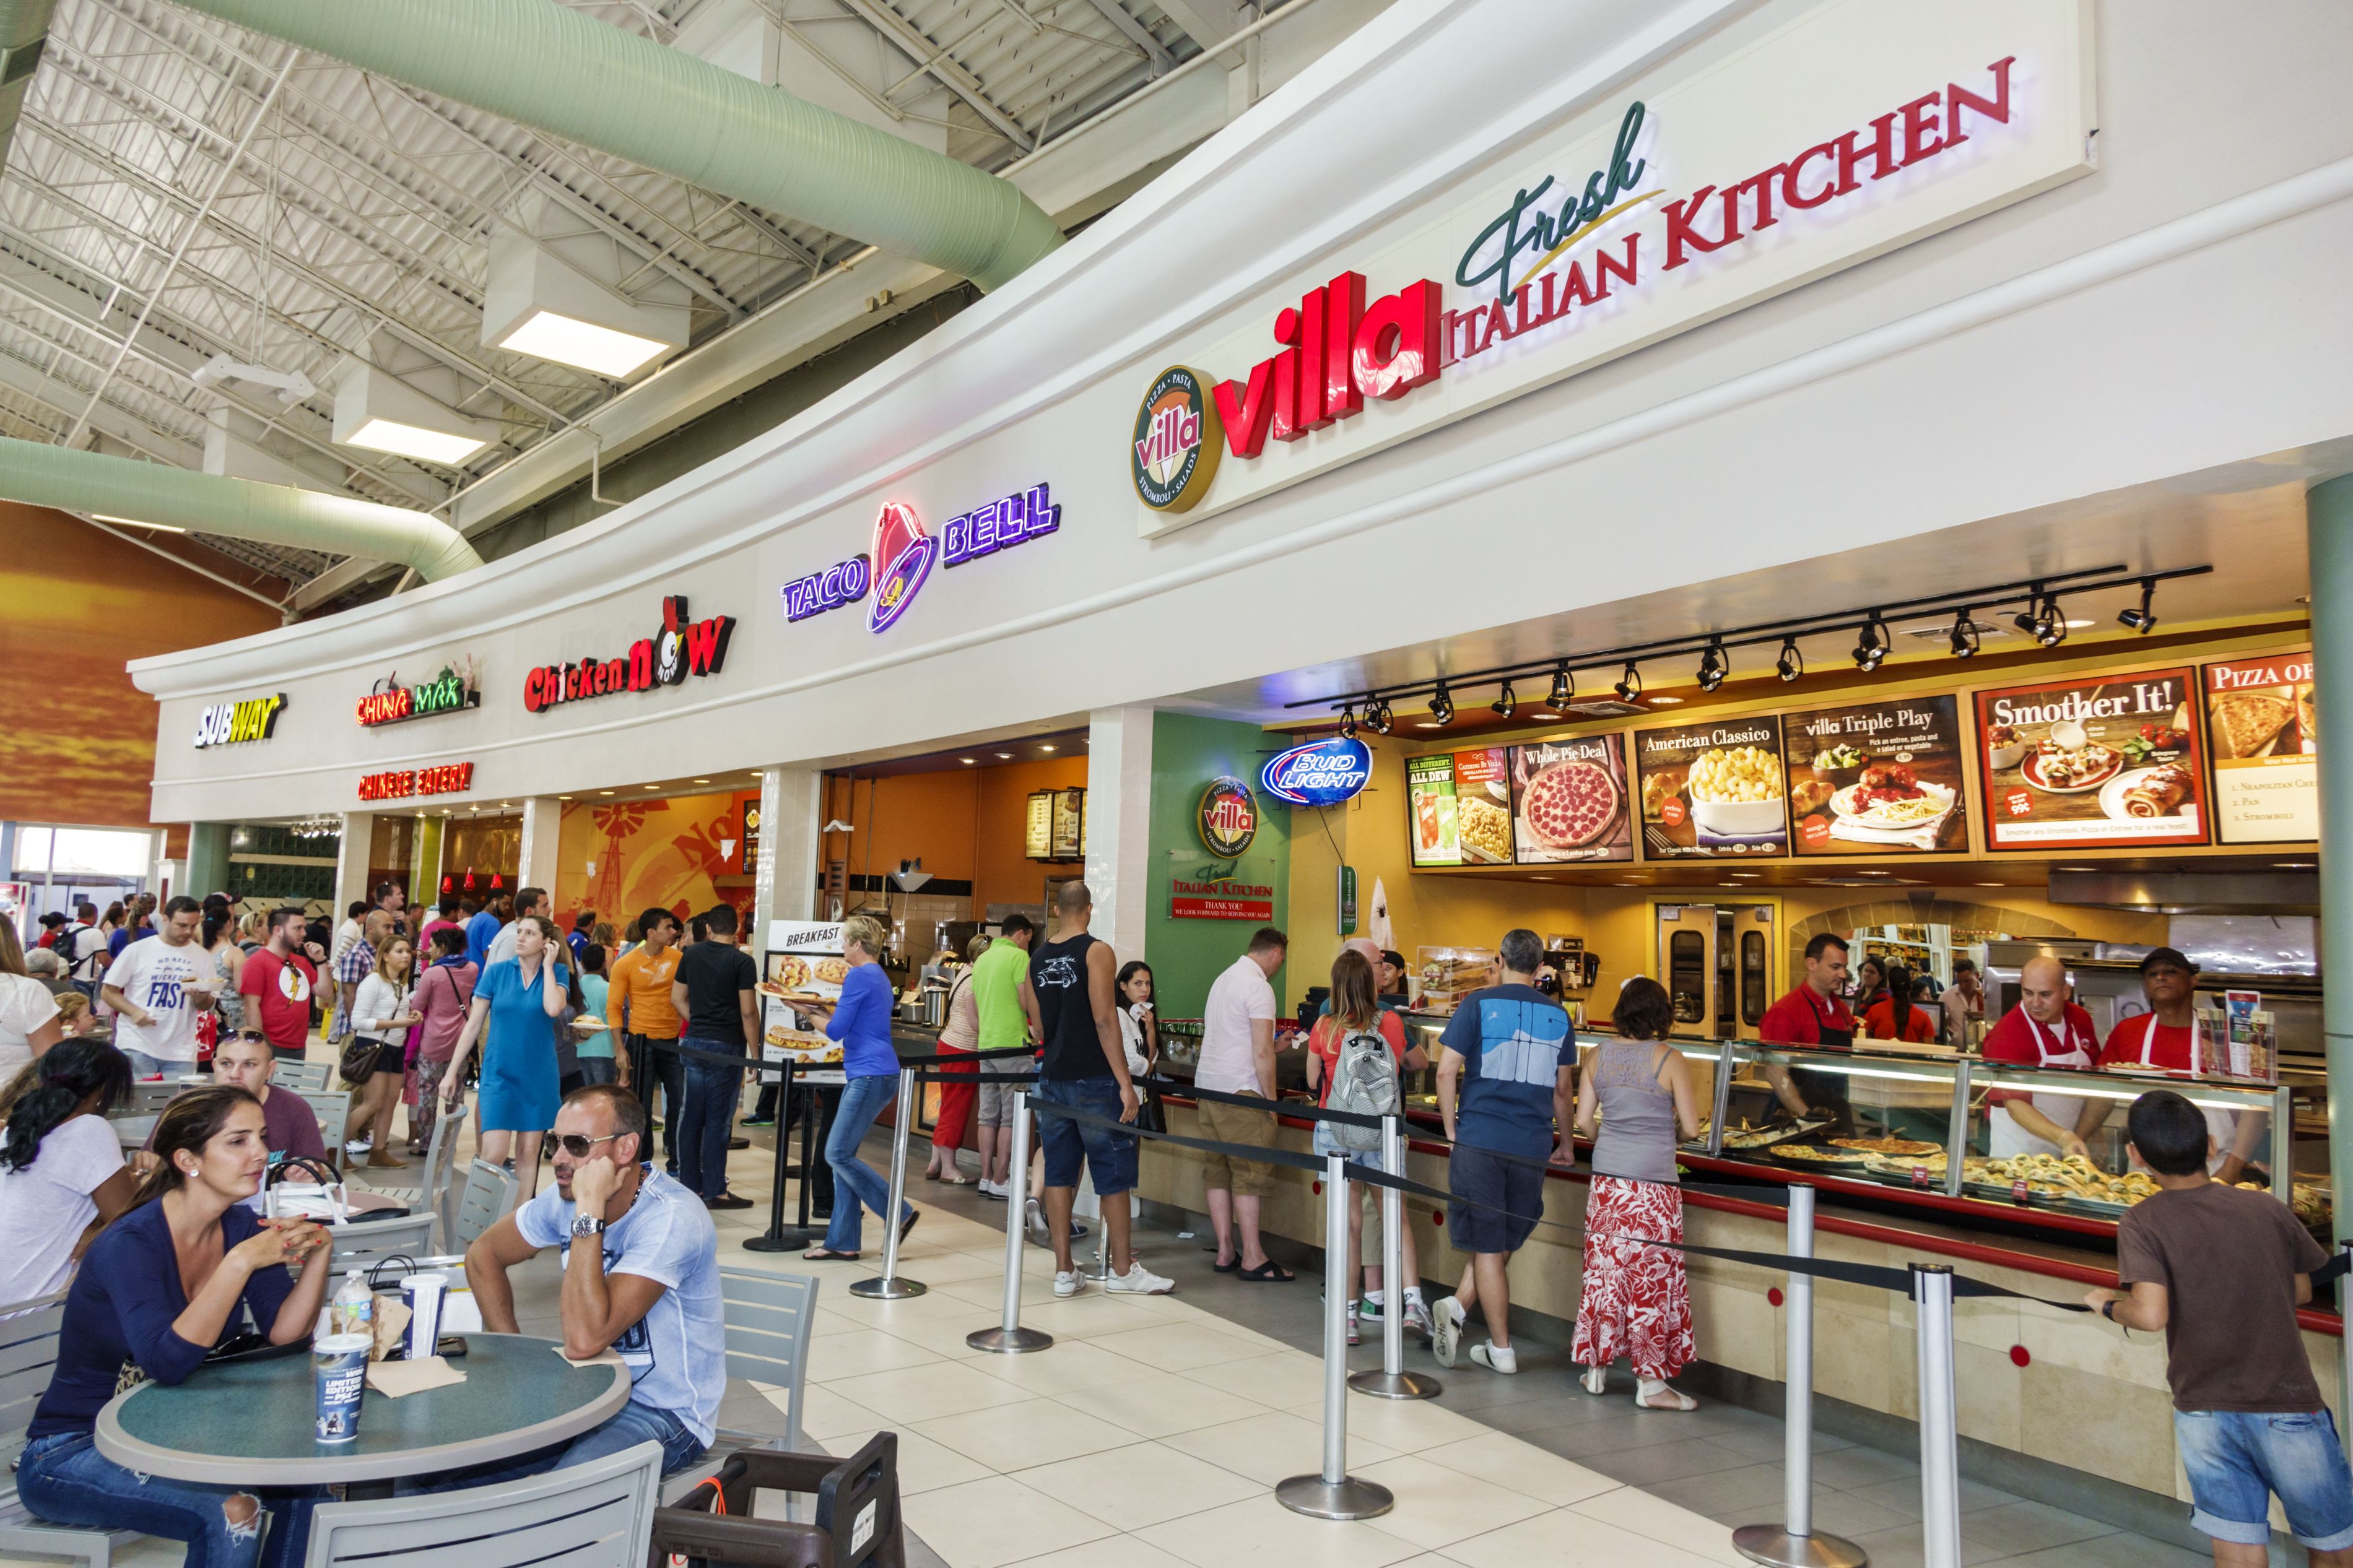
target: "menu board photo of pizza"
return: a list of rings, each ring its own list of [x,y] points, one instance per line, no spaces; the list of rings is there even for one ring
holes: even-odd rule
[[[1988,847],[2024,850],[2054,845],[2126,847],[2203,844],[2208,837],[2201,791],[2192,671],[2175,668],[1977,693],[1980,761],[1984,770]]]
[[[1801,856],[1962,853],[1968,848],[1963,746],[1957,700],[1948,694],[1786,713],[1782,716],[1790,767],[1788,797],[1795,852]]]
[[[1523,745],[1511,749],[1512,831],[1518,865],[1631,860],[1631,826],[1622,735],[1609,733]]]
[[[2317,729],[2314,705],[2315,660],[2309,649],[2206,666],[2201,670],[2208,742],[2213,774],[2214,836],[2219,844],[2246,844],[2312,841],[2319,837]]]
[[[1457,866],[1461,863],[1459,836],[1453,761],[1451,752],[1405,758],[1409,811],[1409,846],[1411,864],[1416,868]]]
[[[1650,859],[1707,858],[1779,858],[1788,854],[1788,788],[1779,718],[1772,714],[1634,732],[1635,762],[1639,780],[1643,855]]]

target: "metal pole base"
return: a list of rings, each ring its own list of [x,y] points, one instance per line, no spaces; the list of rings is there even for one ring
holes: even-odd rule
[[[1011,1328],[993,1327],[970,1332],[966,1337],[967,1347],[983,1352],[1006,1354],[1022,1354],[1043,1350],[1054,1344],[1053,1336],[1045,1331],[1023,1327]]]
[[[1280,1503],[1295,1512],[1315,1518],[1335,1521],[1363,1520],[1388,1513],[1394,1506],[1394,1495],[1384,1486],[1347,1476],[1336,1483],[1326,1482],[1319,1473],[1291,1478],[1279,1483],[1274,1492]]]
[[[860,1298],[891,1300],[908,1299],[926,1294],[928,1287],[923,1283],[902,1277],[884,1276],[857,1281],[848,1287],[849,1293]]]
[[[814,1227],[784,1226],[774,1237],[765,1235],[749,1239],[741,1244],[745,1250],[765,1253],[796,1252],[804,1250],[823,1237],[824,1230]]]
[[[1736,1528],[1732,1539],[1734,1549],[1747,1560],[1774,1568],[1866,1568],[1869,1560],[1866,1552],[1852,1542],[1821,1532],[1799,1537],[1789,1534],[1781,1524],[1755,1524]]]
[[[1442,1384],[1433,1377],[1409,1371],[1391,1374],[1381,1369],[1367,1369],[1350,1373],[1346,1384],[1353,1391],[1379,1397],[1400,1400],[1431,1398],[1442,1392]]]

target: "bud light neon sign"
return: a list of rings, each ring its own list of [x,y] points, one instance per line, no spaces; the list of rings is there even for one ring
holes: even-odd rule
[[[1340,804],[1360,793],[1369,781],[1372,761],[1369,748],[1357,739],[1335,736],[1286,750],[1270,760],[1261,770],[1261,785],[1268,794],[1294,805],[1321,806]]]

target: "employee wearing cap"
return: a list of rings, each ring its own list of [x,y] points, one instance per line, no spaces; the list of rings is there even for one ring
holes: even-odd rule
[[[2100,1068],[2140,1068],[2208,1075],[2227,1071],[2227,1059],[2217,1042],[2206,1039],[2194,1005],[2197,966],[2179,950],[2162,946],[2147,953],[2139,965],[2148,1012],[2122,1018],[2110,1032],[2098,1059]],[[2215,1146],[2209,1166],[2214,1179],[2232,1184],[2241,1179],[2266,1128],[2268,1118],[2200,1106]],[[2086,1138],[2105,1121],[2110,1102],[2097,1101],[2077,1131]]]
[[[2090,1014],[2072,1001],[2063,963],[2052,957],[2038,956],[2022,966],[2020,977],[2021,1004],[2000,1018],[1986,1036],[1981,1053],[1989,1062],[2007,1062],[2042,1068],[2092,1068],[2099,1044]],[[2031,1093],[1996,1088],[1988,1094],[1989,1154],[1998,1159],[2027,1154],[2073,1154],[2090,1158],[2080,1127],[2088,1120],[2094,1129],[2105,1119],[2108,1101],[2043,1092]]]

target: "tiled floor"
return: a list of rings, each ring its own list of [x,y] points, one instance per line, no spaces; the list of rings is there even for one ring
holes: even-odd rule
[[[807,1438],[837,1455],[852,1452],[878,1429],[894,1430],[913,1568],[1230,1568],[1251,1562],[1304,1568],[1661,1568],[1744,1562],[1730,1548],[1730,1526],[1780,1518],[1782,1443],[1778,1421],[1715,1404],[1690,1415],[1637,1412],[1624,1374],[1602,1400],[1585,1394],[1560,1352],[1525,1341],[1516,1378],[1459,1366],[1432,1402],[1349,1398],[1349,1470],[1396,1493],[1394,1511],[1359,1523],[1313,1521],[1277,1504],[1272,1485],[1321,1465],[1318,1284],[1247,1285],[1212,1272],[1199,1238],[1145,1228],[1138,1239],[1150,1267],[1179,1281],[1174,1296],[1051,1298],[1050,1256],[1027,1249],[1023,1321],[1057,1336],[1050,1351],[1014,1358],[971,1352],[964,1335],[997,1321],[1001,1300],[1004,1207],[964,1189],[918,1182],[913,1195],[925,1214],[902,1254],[902,1273],[931,1287],[923,1297],[881,1303],[848,1294],[877,1264],[815,1264],[742,1248],[765,1224],[765,1207],[718,1216],[728,1262],[817,1275],[823,1281],[803,1415]],[[2207,1559],[2079,1516],[1964,1483],[1965,1562],[2075,1568],[2189,1568]],[[1817,1527],[1856,1539],[1881,1568],[1920,1563],[1916,1467],[1910,1457],[1817,1438]],[[525,1331],[552,1331],[557,1278],[550,1255],[517,1292]],[[764,1146],[733,1156],[736,1190],[764,1195],[771,1167]],[[176,1563],[178,1551],[149,1544],[117,1559],[144,1568]],[[1409,1365],[1437,1373],[1426,1350],[1409,1342]],[[737,1424],[760,1391],[744,1391],[725,1419]],[[1378,1364],[1377,1336],[1370,1334],[1355,1364]]]

